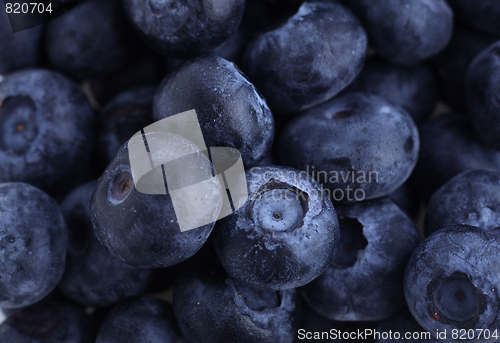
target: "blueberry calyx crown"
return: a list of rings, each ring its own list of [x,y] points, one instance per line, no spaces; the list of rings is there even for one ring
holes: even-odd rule
[[[465,273],[458,271],[446,276],[436,279],[429,283],[427,290],[428,297],[431,299],[429,310],[429,315],[432,319],[448,325],[454,325],[463,329],[474,328],[479,320],[480,315],[486,310],[487,299],[483,292],[473,284]]]
[[[288,232],[303,225],[303,220],[308,210],[308,204],[309,198],[307,194],[292,186],[286,183],[272,179],[254,193],[251,201],[251,214],[255,223],[260,227],[268,231],[275,232]]]
[[[108,199],[114,204],[118,204],[122,202],[127,198],[134,188],[133,176],[129,170],[120,170],[117,175],[113,178],[108,187]]]

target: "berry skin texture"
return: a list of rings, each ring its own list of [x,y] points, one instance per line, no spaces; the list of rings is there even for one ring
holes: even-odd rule
[[[79,86],[58,72],[40,69],[27,69],[7,75],[0,85],[0,182],[17,181],[26,182],[53,194],[63,191],[75,185],[84,175],[93,150],[93,132],[94,118],[92,110]]]
[[[333,97],[350,84],[362,69],[367,47],[367,36],[356,17],[343,5],[324,2],[305,2],[294,15],[281,27],[263,34],[248,46],[242,64],[242,68],[266,98],[273,113],[282,114],[295,113],[312,107]]]
[[[285,167],[269,166],[267,167],[256,167],[247,171],[247,181],[250,198],[245,204],[233,214],[217,222],[214,232],[214,241],[217,253],[222,264],[229,275],[240,280],[257,289],[283,290],[303,286],[320,275],[328,266],[335,253],[339,238],[337,215],[330,200],[319,184],[304,172]]]
[[[345,203],[371,199],[388,195],[395,191],[410,175],[417,161],[419,146],[419,138],[417,129],[410,115],[400,107],[393,105],[381,97],[364,93],[349,93],[333,99],[303,113],[289,123],[282,134],[279,146],[281,164],[301,170],[309,171],[321,185],[329,190],[332,201]]]
[[[500,172],[487,170],[469,170],[458,175],[449,181],[433,194],[428,204],[426,212],[426,222],[425,226],[426,234],[429,235],[438,230],[444,228],[464,224],[478,227],[486,231],[496,230],[500,225]]]
[[[166,77],[158,88],[153,104],[153,113],[155,121],[187,111],[195,109],[207,147],[229,147],[237,149],[241,154],[245,167],[251,167],[267,155],[270,150],[274,137],[274,120],[272,114],[263,98],[254,87],[234,64],[216,56],[205,56],[186,62]]]
[[[374,3],[370,0],[351,0],[346,3],[360,19],[368,34],[370,42],[378,53],[387,60],[394,63],[408,66],[417,64],[444,49],[450,40],[453,29],[453,12],[445,0],[387,0]]]
[[[478,332],[473,329],[490,330],[491,333],[500,329],[500,322],[498,314],[499,307],[500,263],[498,259],[500,248],[500,241],[499,237],[475,227],[464,225],[442,229],[431,235],[422,242],[413,253],[408,263],[405,274],[404,291],[407,304],[413,316],[424,329],[430,331],[433,337],[438,329],[441,333],[445,330],[450,333],[454,330],[464,330],[476,333],[473,339],[469,337],[461,340],[457,337],[448,337],[449,342],[495,342],[496,338],[483,335],[478,338]]]
[[[128,265],[114,258],[98,240],[91,223],[90,206],[90,199],[97,182],[91,181],[74,189],[64,200],[61,205],[61,209],[68,228],[69,236],[69,245],[67,255],[65,272],[58,286],[61,291],[69,298],[85,306],[92,306],[96,307],[112,305],[124,298],[141,295],[151,281],[154,271]]]
[[[64,272],[68,236],[63,217],[57,203],[48,195],[39,189],[25,183],[14,182],[0,184],[0,307],[11,308],[17,308],[31,305],[45,297],[56,287]]]
[[[203,0],[199,1],[155,0],[124,0],[123,5],[130,20],[144,41],[154,49],[165,56],[185,59],[208,53],[216,48],[235,33],[243,16],[245,5],[245,0]]]
[[[497,41],[484,50],[479,53],[470,64],[466,74],[465,87],[466,95],[469,111],[473,116],[473,122],[475,128],[483,142],[488,146],[495,149],[500,150],[500,56],[500,41]]]
[[[386,319],[404,307],[403,276],[406,264],[412,252],[421,241],[417,228],[411,219],[398,207],[388,199],[384,198],[355,204],[337,206],[341,234],[339,247],[333,261],[321,276],[301,288],[305,300],[320,314],[333,320],[344,321],[376,321]]]

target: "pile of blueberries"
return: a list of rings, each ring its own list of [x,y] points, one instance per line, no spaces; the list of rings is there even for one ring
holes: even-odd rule
[[[377,342],[402,341],[497,342],[500,336],[500,0],[63,0],[43,1],[67,12],[43,24],[13,34],[4,0],[0,5],[0,304],[4,319],[0,326],[0,342],[281,343],[359,341]],[[171,194],[151,194],[137,190],[127,142],[135,133],[142,134],[148,153],[169,157],[184,145],[165,147],[158,132],[144,132],[148,125],[194,108],[207,147],[230,147],[240,152],[246,180],[235,186],[249,191],[239,208],[231,188],[215,190],[230,200],[234,213],[191,230],[181,231]],[[188,181],[197,166],[179,171]],[[30,20],[28,14],[10,20]]]

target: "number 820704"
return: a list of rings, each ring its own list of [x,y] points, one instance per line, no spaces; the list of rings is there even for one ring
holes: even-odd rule
[[[19,14],[24,13],[22,14],[33,13],[52,13],[53,11],[51,3],[46,4],[44,3],[5,3],[7,14],[15,13],[13,14]]]
[[[488,339],[486,340],[493,338],[497,341],[499,336],[497,330],[490,331],[489,329],[472,329],[468,330],[462,329],[453,329],[452,332],[452,339],[456,340],[457,339],[463,340],[472,339]]]

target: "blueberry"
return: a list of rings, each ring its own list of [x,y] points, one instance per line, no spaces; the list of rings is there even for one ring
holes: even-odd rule
[[[189,203],[182,204],[174,210],[174,204],[170,193],[162,194],[155,189],[150,192],[138,191],[135,184],[129,157],[130,141],[121,147],[116,156],[108,166],[99,180],[91,198],[91,216],[96,235],[101,243],[119,260],[130,265],[149,268],[167,267],[182,262],[196,253],[206,241],[212,230],[221,208],[215,213],[209,212],[209,206],[198,205],[194,213],[190,212],[189,218],[208,218],[208,224],[183,232],[180,229],[176,212],[183,213],[191,208]],[[179,136],[177,141],[161,133],[154,132],[145,134],[143,138],[151,149],[149,155],[154,160],[173,160],[182,154],[196,153],[199,149],[193,143]],[[200,163],[189,168],[190,174],[180,170],[186,176],[188,183],[190,177],[204,180],[213,175],[211,165],[207,159],[208,163]],[[210,201],[222,204],[222,190],[219,183],[210,183]],[[143,182],[147,182],[149,175],[153,177],[162,172],[161,165],[150,172]],[[149,164],[149,160],[138,162]],[[159,150],[153,149],[153,147],[163,147]],[[143,144],[140,148],[145,150]]]
[[[319,184],[304,172],[284,167],[269,166],[265,167],[255,167],[246,172],[250,199],[232,215],[218,221],[214,230],[214,241],[219,259],[229,275],[246,283],[257,289],[266,289],[281,290],[303,286],[320,275],[327,267],[335,252],[339,237],[337,216],[330,200]]]
[[[352,0],[347,3],[360,19],[368,34],[369,39],[375,50],[383,57],[391,62],[402,65],[415,65],[444,49],[450,40],[453,29],[453,12],[445,0],[387,0],[374,3],[370,0]]]
[[[29,29],[13,33],[13,31],[6,10],[4,1],[0,5],[0,40],[1,44],[0,49],[0,74],[11,72],[20,69],[34,67],[38,63],[40,51],[42,31],[43,27],[41,26],[36,26]]]
[[[419,139],[416,127],[409,114],[401,108],[393,105],[380,97],[364,93],[349,93],[333,99],[305,112],[289,124],[282,135],[279,147],[279,155],[281,163],[302,170],[308,171],[323,187],[328,189],[332,201],[341,202],[350,202],[370,199],[388,195],[396,190],[409,176],[416,163],[419,147]]]
[[[63,217],[57,204],[51,197],[39,189],[25,183],[13,182],[0,184],[0,303],[0,307],[11,308],[24,307],[39,301],[53,290],[61,279],[65,265],[65,257],[67,245],[67,232]]]
[[[472,128],[471,120],[466,116],[453,113],[435,118],[423,124],[420,130],[421,149],[419,159],[412,177],[411,182],[423,200],[427,201],[436,190],[456,175],[469,169],[489,169],[496,170],[500,169],[500,152],[489,148],[481,143],[478,136]]]
[[[103,109],[98,120],[98,145],[100,149],[98,152],[101,157],[101,161],[106,165],[114,158],[120,147],[130,139],[136,132],[153,123],[152,104],[154,94],[157,88],[153,86],[141,86],[122,92],[112,99]]]
[[[95,337],[97,330],[97,323],[81,308],[69,303],[59,302],[53,302],[47,303],[43,302],[23,309],[17,313],[9,317],[5,322],[0,325],[0,341],[5,342],[28,343],[66,343],[70,342],[89,343],[95,342]]]
[[[154,119],[157,121],[195,108],[198,117],[207,147],[229,147],[237,149],[241,154],[246,167],[254,165],[269,152],[274,138],[274,121],[271,113],[263,98],[235,65],[219,57],[213,56],[207,56],[188,61],[166,77],[158,89],[153,104]]]
[[[365,92],[380,96],[391,102],[404,108],[412,117],[416,124],[420,124],[423,121],[431,114],[438,97],[438,88],[437,81],[432,71],[424,64],[420,64],[408,67],[397,65],[386,61],[378,56],[368,58],[363,69],[359,75],[346,91],[351,92],[356,91],[361,92]]]
[[[125,66],[130,60],[137,48],[134,37],[129,27],[122,9],[120,0],[109,0],[105,1],[95,0],[87,0],[77,5],[64,15],[50,22],[47,27],[45,42],[45,50],[50,61],[54,68],[69,75],[81,79],[115,71]]]
[[[82,178],[93,151],[93,112],[79,86],[57,72],[39,69],[30,69],[9,74],[0,84],[0,182],[19,181],[27,182],[54,194],[74,185]]]
[[[73,190],[64,200],[60,206],[69,231],[69,245],[67,255],[65,272],[59,284],[59,289],[69,298],[83,305],[90,306],[109,306],[124,298],[140,295],[144,292],[153,275],[153,270],[143,269],[124,264],[113,257],[101,244],[95,235],[90,216],[90,201],[92,193],[96,185],[96,181],[91,181]]]
[[[469,110],[473,117],[474,126],[483,142],[493,148],[500,150],[500,104],[499,100],[500,86],[500,40],[491,45],[476,56],[469,66],[467,71],[465,83],[465,91]]]
[[[182,331],[189,342],[196,343],[240,342],[245,343],[277,343],[294,342],[298,327],[298,306],[297,291],[293,289],[282,291],[259,291],[227,276],[222,269],[216,265],[209,266],[200,263],[197,268],[188,271],[178,279],[174,287],[174,296],[173,303],[175,315]]]
[[[372,321],[387,319],[401,309],[404,305],[403,276],[407,260],[421,239],[414,223],[404,212],[388,199],[381,199],[337,207],[340,227],[340,245],[332,262],[328,268],[321,276],[302,288],[302,293],[308,303],[321,314],[333,320]]]
[[[448,0],[451,7],[452,7],[457,18],[467,24],[480,30],[491,33],[500,35],[500,24],[498,20],[500,13],[500,2],[493,0],[484,0],[476,3],[465,0]]]
[[[97,336],[96,343],[112,343],[131,342],[154,343],[188,343],[182,338],[182,334],[175,322],[172,305],[163,300],[147,297],[142,297],[123,301],[113,308],[107,315],[102,323]]]
[[[206,0],[198,1],[156,0],[124,0],[123,3],[127,14],[132,23],[146,43],[159,52],[167,56],[182,58],[189,58],[212,51],[235,33],[242,19],[245,5],[245,0],[223,1]]]
[[[447,340],[453,342],[465,341],[470,342],[493,342],[497,340],[494,336],[494,332],[500,327],[500,321],[498,316],[499,300],[498,289],[500,284],[498,255],[500,250],[500,238],[478,228],[466,225],[446,228],[436,232],[424,240],[413,253],[409,261],[405,274],[404,291],[407,304],[412,314],[420,325],[435,337],[437,332],[448,331]],[[460,335],[449,337],[453,330],[464,330],[470,335],[465,338],[460,339]],[[479,337],[480,331],[474,329],[489,330],[491,335],[483,335]]]
[[[498,229],[500,226],[500,172],[496,171],[478,170],[473,171],[471,170],[462,173],[454,177],[433,194],[428,204],[426,214],[426,234],[429,235],[437,230],[455,225],[465,224],[478,227],[487,231]]]
[[[359,22],[349,10],[342,5],[323,2],[305,2],[296,14],[289,19],[283,26],[263,34],[248,46],[242,64],[244,70],[266,98],[273,112],[288,114],[310,108],[331,98],[348,86],[361,70],[364,62],[367,45],[367,37]]]
[[[450,42],[446,48],[440,53],[431,59],[432,64],[441,80],[441,96],[447,103],[456,109],[462,111],[466,111],[465,88],[465,78],[468,66],[475,56],[480,52],[496,41],[500,39],[500,36],[489,35],[484,33],[462,25],[456,25]]]

